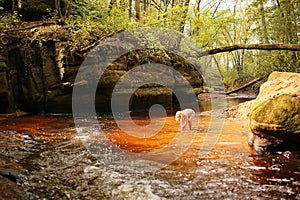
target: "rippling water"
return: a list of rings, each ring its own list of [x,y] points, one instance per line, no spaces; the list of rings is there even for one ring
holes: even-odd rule
[[[194,139],[187,151],[176,160],[160,169],[153,170],[150,163],[149,168],[145,167],[145,162],[135,163],[133,172],[126,163],[116,162],[112,164],[105,162],[100,158],[112,156],[110,151],[99,157],[87,147],[97,141],[98,136],[86,137],[84,142],[80,139],[76,139],[77,134],[71,117],[67,116],[28,116],[19,118],[4,118],[0,120],[1,145],[1,154],[2,162],[14,162],[24,169],[18,179],[18,184],[27,199],[159,199],[300,199],[300,153],[296,151],[275,152],[264,155],[256,155],[247,144],[248,127],[246,121],[237,121],[226,119],[223,129],[215,145],[208,151],[203,150],[203,144],[210,122],[214,119],[209,116],[199,116],[199,126],[194,126],[192,131],[185,131],[178,134],[192,134]],[[105,132],[104,136],[108,140],[110,145],[127,152],[144,153],[158,150],[170,142],[178,133],[179,125],[172,116],[166,118],[166,122],[162,132],[149,138],[137,138],[129,136],[122,132],[110,117],[99,117],[99,123]],[[150,124],[149,119],[136,117],[135,122],[140,125]],[[100,138],[96,144],[100,148],[110,148],[101,145]]]

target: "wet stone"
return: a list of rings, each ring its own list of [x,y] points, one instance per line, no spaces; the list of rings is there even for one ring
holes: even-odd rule
[[[17,165],[13,163],[10,166],[9,164],[11,163],[6,164],[8,165],[0,166],[0,175],[14,182],[17,182],[17,180],[21,174],[27,173],[26,172],[26,170]]]
[[[18,187],[17,184],[10,180],[2,176],[0,176],[0,199],[6,199],[4,200],[15,199],[30,199],[29,196],[31,195],[27,194]]]

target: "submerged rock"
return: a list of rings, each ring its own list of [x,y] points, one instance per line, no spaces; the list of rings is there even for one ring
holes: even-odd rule
[[[249,119],[251,132],[249,139],[249,144],[253,146],[256,150],[261,151],[267,150],[273,148],[300,148],[296,146],[300,141],[300,73],[277,72],[273,72],[269,77],[267,82],[261,86],[259,95],[253,103],[250,110]]]

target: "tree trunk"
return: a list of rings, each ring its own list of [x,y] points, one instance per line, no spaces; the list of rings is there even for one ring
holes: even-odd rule
[[[269,43],[268,36],[267,26],[266,22],[265,13],[264,5],[262,0],[260,0],[259,5],[260,3],[259,7],[260,5],[261,22],[262,35],[261,38],[262,43]]]
[[[140,0],[135,0],[135,13],[136,19],[138,19],[139,20],[141,16],[140,15],[141,10],[140,9]]]
[[[190,0],[184,0],[183,3],[183,5],[182,5],[185,9],[183,13],[182,18],[180,24],[179,31],[182,33],[184,33],[184,29],[187,22],[186,21],[187,16],[189,7]]]
[[[222,47],[209,50],[200,52],[198,50],[192,49],[195,50],[197,52],[199,57],[203,57],[208,55],[212,55],[225,52],[229,52],[243,49],[252,50],[285,50],[296,51],[300,51],[300,44],[249,44],[247,45],[237,45]]]
[[[146,11],[148,7],[148,0],[143,0],[143,11]]]
[[[130,19],[132,16],[132,0],[128,0],[128,13]]]

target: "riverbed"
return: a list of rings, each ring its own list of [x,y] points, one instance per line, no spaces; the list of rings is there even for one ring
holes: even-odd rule
[[[65,199],[300,199],[300,151],[278,151],[260,155],[256,154],[247,144],[248,134],[248,122],[199,114],[197,117],[198,123],[194,122],[192,130],[179,131],[179,124],[175,121],[174,116],[167,116],[162,131],[150,137],[134,137],[127,134],[119,128],[111,116],[99,116],[98,121],[104,133],[98,135],[78,135],[71,115],[35,115],[19,117],[1,117],[0,122],[0,135],[1,139],[0,150],[1,166],[0,175],[1,197],[5,199]],[[143,154],[158,151],[171,143],[178,135],[182,135],[186,138],[192,137],[189,145],[178,153],[179,142],[170,150],[170,154],[162,155],[160,159],[155,159],[148,163],[143,160]],[[212,121],[219,121],[222,125],[222,129],[208,146],[206,141]],[[133,165],[129,165],[125,160],[129,156],[127,152],[142,155],[141,159],[132,161]],[[135,117],[133,122],[142,126],[151,123],[147,117]],[[173,155],[177,153],[171,161],[158,166],[154,164],[166,159],[168,155]],[[117,154],[112,151],[103,151],[112,147],[125,153],[127,157],[123,158],[123,154]],[[122,162],[118,162],[118,158],[111,162],[106,161],[119,155]],[[160,121],[163,119],[156,118],[151,121]],[[93,147],[97,147],[99,151],[93,151]],[[106,138],[105,145],[100,142]]]

